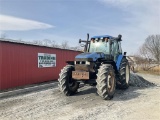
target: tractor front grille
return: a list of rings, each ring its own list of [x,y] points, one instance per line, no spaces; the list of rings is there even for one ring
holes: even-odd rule
[[[82,64],[85,65],[83,64],[90,65],[90,62],[86,61],[75,61],[75,65],[78,64]]]
[[[75,70],[80,71],[93,72],[95,72],[93,68],[94,68],[94,63],[87,64],[85,63],[80,62],[79,64],[75,64]]]

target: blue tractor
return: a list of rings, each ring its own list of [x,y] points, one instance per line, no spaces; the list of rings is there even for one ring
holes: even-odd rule
[[[79,85],[82,81],[85,84],[95,85],[96,86],[98,95],[102,97],[103,99],[108,100],[112,98],[113,98],[115,91],[116,88],[125,89],[127,89],[129,86],[130,72],[128,60],[126,58],[126,52],[122,53],[121,45],[122,37],[121,35],[118,35],[118,37],[114,37],[107,35],[90,37],[92,38],[89,41],[89,34],[87,34],[87,40],[81,40],[80,38],[79,43],[85,42],[84,43],[84,53],[79,54],[75,57],[75,61],[67,61],[68,65],[67,65],[62,69],[58,79],[59,83],[59,87],[62,92],[67,96],[68,96],[72,95],[76,93],[79,87]]]

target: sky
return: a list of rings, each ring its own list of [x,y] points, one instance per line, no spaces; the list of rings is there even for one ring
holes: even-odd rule
[[[73,47],[78,45],[78,41],[80,38],[85,40],[88,32],[90,36],[105,35],[110,35],[116,37],[120,34],[122,35],[122,49],[130,54],[135,54],[140,46],[143,44],[148,35],[156,34],[160,34],[160,0],[0,0],[0,34],[5,34],[7,38],[18,40],[28,41],[48,39],[53,40],[57,43],[61,43],[64,41],[68,41],[69,45]]]

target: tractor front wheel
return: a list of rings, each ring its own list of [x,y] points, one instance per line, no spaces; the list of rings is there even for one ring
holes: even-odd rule
[[[106,64],[102,64],[98,70],[97,79],[96,78],[97,86],[96,84],[97,92],[103,99],[108,100],[112,99],[115,92],[115,88],[116,84],[115,77],[114,69],[113,69],[112,65]]]
[[[59,83],[59,87],[61,92],[62,92],[67,96],[68,96],[72,95],[76,93],[78,88],[79,88],[79,83],[78,82],[73,80],[72,77],[72,71],[74,70],[74,66],[72,65],[68,65],[66,66],[62,69],[60,74],[59,75],[59,80],[58,78]]]

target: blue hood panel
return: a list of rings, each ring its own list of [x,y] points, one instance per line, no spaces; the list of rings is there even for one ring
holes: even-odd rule
[[[75,58],[92,58],[93,60],[94,61],[95,61],[99,58],[104,58],[104,53],[100,52],[95,52],[91,53],[82,53],[76,56]]]

